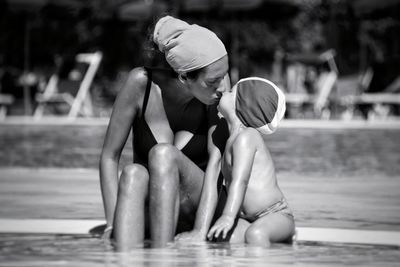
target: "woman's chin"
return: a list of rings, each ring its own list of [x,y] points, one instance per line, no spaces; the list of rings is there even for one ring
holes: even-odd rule
[[[218,103],[219,99],[212,98],[212,99],[199,100],[206,105],[213,105],[217,103]]]

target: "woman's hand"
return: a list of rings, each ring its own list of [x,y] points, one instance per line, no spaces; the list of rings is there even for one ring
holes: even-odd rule
[[[104,230],[103,234],[102,235],[102,239],[107,240],[109,240],[110,239],[112,234],[113,228],[112,226],[107,226]]]
[[[222,215],[215,223],[208,233],[207,236],[207,237],[210,241],[213,237],[218,238],[218,237],[222,232],[222,238],[225,239],[229,231],[230,231],[234,224],[235,218],[231,216],[227,215]]]
[[[198,230],[191,230],[193,231],[184,232],[179,234],[175,236],[175,241],[185,241],[194,242],[205,241],[205,234]]]

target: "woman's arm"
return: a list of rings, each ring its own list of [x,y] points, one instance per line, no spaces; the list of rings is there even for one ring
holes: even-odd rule
[[[113,110],[107,130],[101,155],[99,168],[100,174],[100,180],[107,227],[112,226],[114,217],[114,213],[117,199],[118,185],[118,166],[122,150],[128,137],[134,119],[137,113],[139,100],[143,97],[141,93],[143,86],[143,83],[148,79],[140,69],[134,69],[129,75],[128,79],[119,93],[114,104]]]
[[[203,239],[205,239],[206,235],[211,223],[217,205],[218,197],[218,192],[217,183],[221,168],[221,153],[215,146],[211,145],[212,147],[209,153],[209,159],[206,170],[202,190],[201,196],[198,208],[196,214],[196,218],[194,226],[194,230],[195,230],[201,233]]]
[[[243,132],[237,137],[232,146],[232,172],[231,176],[232,180],[229,186],[227,201],[224,208],[222,216],[221,216],[210,230],[207,236],[210,240],[213,236],[217,238],[221,232],[224,239],[229,231],[233,227],[235,219],[242,205],[246,191],[256,151],[256,148],[248,131]]]
[[[221,158],[221,154],[217,147],[210,140],[212,139],[212,135],[215,129],[215,125],[210,128],[208,135],[208,147],[209,159],[207,165],[198,208],[196,214],[196,218],[193,230],[189,232],[182,233],[176,236],[175,240],[191,240],[196,241],[201,240],[205,240],[207,232],[209,228],[214,214],[218,199],[217,184],[218,179],[221,167],[220,164]]]

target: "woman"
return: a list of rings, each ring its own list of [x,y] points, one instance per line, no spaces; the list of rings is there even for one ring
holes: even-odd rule
[[[217,112],[215,107],[224,90],[228,69],[228,60],[227,53],[223,44],[213,32],[197,25],[190,25],[185,22],[166,15],[156,23],[152,39],[165,58],[170,68],[166,68],[154,65],[132,70],[126,83],[117,96],[104,142],[100,163],[100,180],[107,224],[105,236],[113,232],[118,250],[126,250],[143,243],[145,235],[145,216],[150,215],[150,236],[154,246],[163,246],[173,240],[176,231],[188,230],[184,225],[192,226],[202,188],[205,164],[207,160],[207,143],[210,138]],[[132,127],[133,137],[134,163],[124,167],[118,182],[118,165],[121,153]]]

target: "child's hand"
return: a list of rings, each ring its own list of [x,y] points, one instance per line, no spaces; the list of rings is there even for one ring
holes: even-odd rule
[[[217,238],[220,234],[222,231],[222,235],[223,239],[225,239],[227,235],[227,234],[233,226],[234,224],[234,217],[226,215],[222,215],[215,223],[208,233],[207,236],[207,237],[210,241],[213,237]]]

